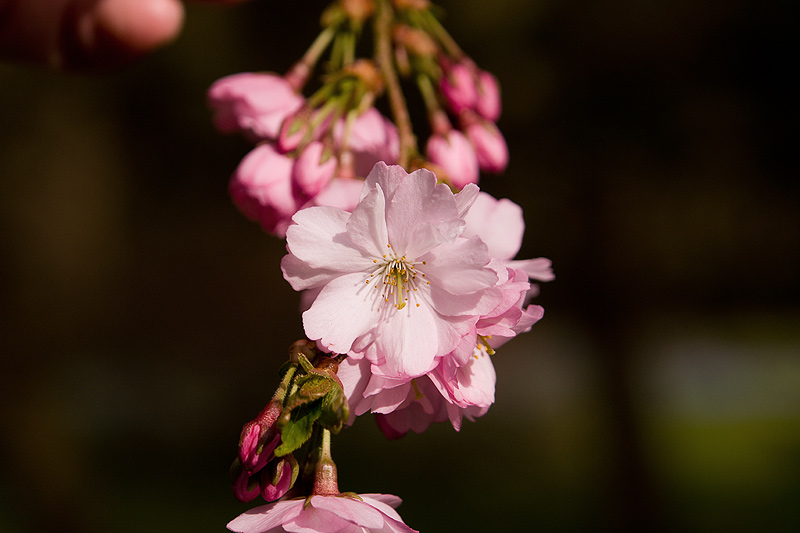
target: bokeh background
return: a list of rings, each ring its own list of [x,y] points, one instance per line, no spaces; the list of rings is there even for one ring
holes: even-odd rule
[[[427,532],[544,531],[797,531],[800,527],[800,194],[794,161],[796,129],[790,118],[791,1],[689,1],[441,0],[450,32],[482,67],[497,74],[503,84],[505,108],[500,124],[512,151],[506,175],[483,179],[485,190],[523,205],[528,229],[520,257],[550,256],[559,278],[541,289],[546,316],[530,333],[503,347],[494,359],[498,374],[497,402],[485,417],[456,433],[447,425],[389,443],[366,416],[333,441],[342,490],[395,493],[405,500],[400,510],[408,525]],[[241,426],[267,402],[290,343],[302,335],[297,298],[277,269],[284,247],[237,213],[226,195],[227,178],[249,146],[213,132],[203,92],[218,77],[245,70],[285,70],[315,36],[323,3],[256,0],[231,9],[190,5],[185,32],[177,42],[131,68],[102,76],[64,75],[16,65],[0,67],[0,532],[222,532],[226,522],[251,506],[233,500],[227,474]]]

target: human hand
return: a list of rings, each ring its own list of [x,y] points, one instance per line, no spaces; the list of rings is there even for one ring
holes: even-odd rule
[[[0,0],[0,59],[16,60],[69,70],[87,70],[120,66],[174,39],[180,31],[184,16],[182,0]],[[237,3],[243,0],[204,0],[210,3],[224,4]]]

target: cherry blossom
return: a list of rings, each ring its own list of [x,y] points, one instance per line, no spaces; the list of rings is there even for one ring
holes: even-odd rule
[[[427,373],[438,364],[437,360],[455,351],[471,351],[475,343],[475,324],[480,317],[495,308],[503,297],[495,288],[498,276],[490,266],[488,249],[479,237],[460,238],[465,226],[464,216],[479,190],[472,184],[456,196],[429,171],[421,170],[408,174],[400,167],[378,163],[366,179],[359,203],[351,214],[333,207],[312,207],[299,211],[287,231],[287,254],[281,264],[285,278],[295,290],[315,289],[320,292],[302,316],[306,336],[328,351],[365,356],[388,375],[412,377]]]
[[[299,498],[275,502],[249,510],[230,522],[227,526],[229,530],[240,533],[342,533],[346,532],[361,533],[418,533],[405,524],[394,509],[402,502],[397,496],[381,494],[363,494],[354,496],[343,495],[313,495],[308,498]]]

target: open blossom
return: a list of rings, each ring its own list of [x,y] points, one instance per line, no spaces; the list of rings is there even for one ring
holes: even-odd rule
[[[275,502],[249,510],[230,522],[227,526],[229,530],[240,533],[403,533],[418,533],[405,524],[394,509],[402,502],[397,496],[380,494],[362,494],[357,497],[342,495],[333,496],[313,495],[309,499],[301,498]]]
[[[328,351],[363,355],[390,376],[419,376],[433,369],[441,358],[457,349],[471,351],[475,343],[475,324],[480,317],[495,308],[502,298],[496,289],[497,275],[490,267],[487,246],[477,237],[467,239],[460,237],[465,225],[463,218],[478,190],[473,184],[455,196],[448,187],[437,183],[434,174],[424,169],[408,174],[401,168],[378,163],[366,179],[359,203],[351,214],[337,208],[313,207],[299,211],[287,231],[287,254],[281,264],[285,278],[295,290],[319,290],[318,295],[302,315],[306,336]]]

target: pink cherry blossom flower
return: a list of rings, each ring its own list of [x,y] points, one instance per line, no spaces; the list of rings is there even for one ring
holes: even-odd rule
[[[293,191],[291,179],[294,160],[278,152],[271,143],[262,143],[245,156],[234,173],[229,185],[229,191],[234,202],[241,211],[250,219],[259,222],[266,231],[282,236],[289,224],[290,218],[305,201]]]
[[[276,139],[280,130],[281,125],[286,117],[300,108],[304,101],[303,97],[296,93],[287,80],[278,75],[266,73],[240,73],[218,79],[208,90],[208,103],[214,114],[215,125],[223,133],[243,132],[255,141]]]
[[[319,289],[319,294],[302,316],[306,336],[330,352],[362,354],[392,376],[419,376],[435,368],[438,359],[452,352],[461,345],[470,346],[462,339],[471,335],[474,346],[474,326],[480,316],[494,309],[502,298],[496,289],[497,275],[490,267],[487,246],[478,238],[460,238],[464,225],[463,218],[478,190],[476,186],[469,186],[455,196],[446,185],[438,185],[434,174],[424,169],[408,174],[401,168],[378,163],[366,179],[359,204],[352,213],[329,207],[311,207],[298,212],[287,232],[288,252],[281,264],[284,276],[295,290]]]
[[[460,189],[471,183],[477,183],[479,176],[479,166],[474,147],[464,135],[459,130],[451,130],[445,134],[435,133],[429,137],[426,147],[426,153],[430,161],[441,167],[452,185]]]
[[[394,509],[401,503],[401,499],[393,495],[375,494],[362,494],[357,497],[343,495],[333,496],[313,495],[307,499],[301,498],[275,502],[249,510],[232,521],[227,526],[229,530],[240,533],[346,533],[418,533],[405,524]]]

